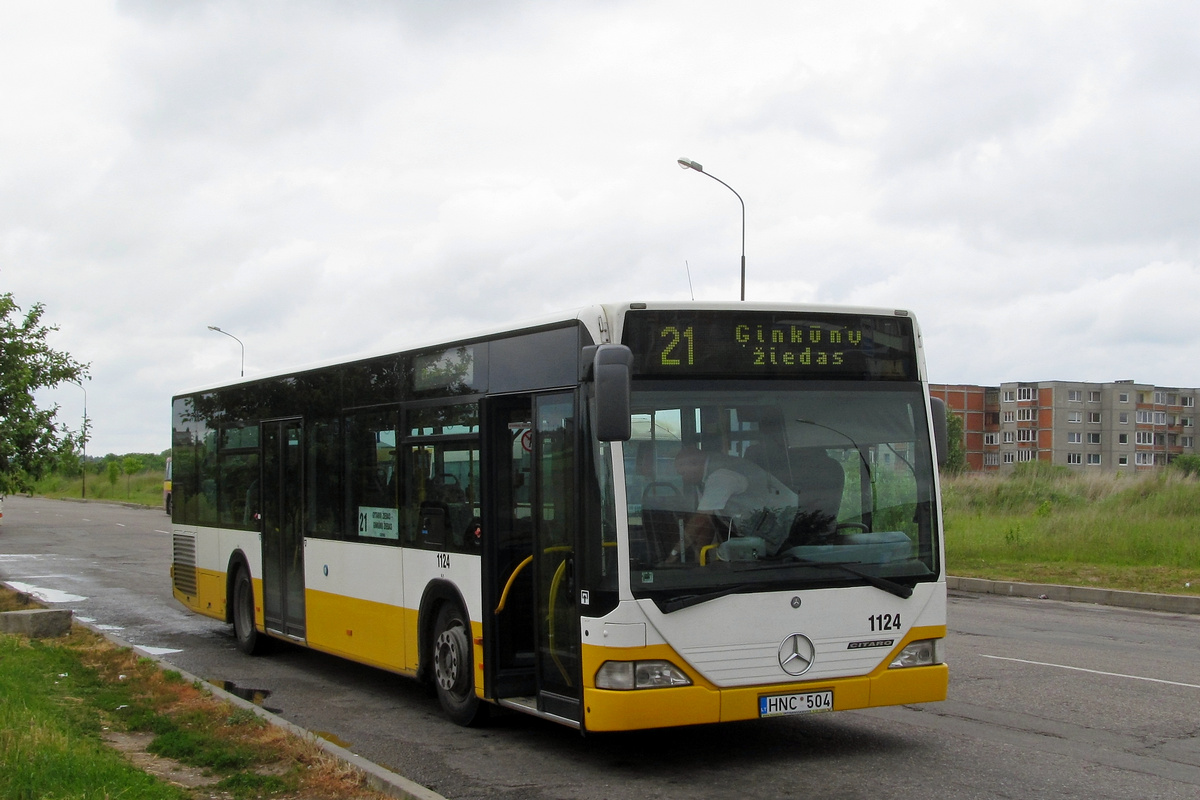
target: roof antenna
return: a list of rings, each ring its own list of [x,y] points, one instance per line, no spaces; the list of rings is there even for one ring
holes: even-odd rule
[[[690,266],[685,259],[685,269],[687,270],[687,274],[689,283],[689,289],[691,296],[692,301],[694,301],[694,290],[692,284],[690,273]]]

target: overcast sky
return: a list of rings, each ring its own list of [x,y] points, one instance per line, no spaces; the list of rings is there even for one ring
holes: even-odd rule
[[[658,0],[218,2],[13,0],[0,7],[0,285],[24,307],[44,302],[54,345],[92,366],[85,394],[94,428],[89,455],[169,448],[169,399],[176,392],[238,377],[240,348],[207,325],[225,328],[244,342],[246,376],[439,338],[600,301],[675,299],[737,300],[741,209],[727,188],[675,164],[684,155],[739,191],[746,204],[747,299],[909,307],[922,323],[931,381],[992,384],[1010,380],[1134,380],[1168,386],[1200,387],[1200,3],[1160,2],[867,2]],[[77,428],[84,397],[67,385],[41,397]]]

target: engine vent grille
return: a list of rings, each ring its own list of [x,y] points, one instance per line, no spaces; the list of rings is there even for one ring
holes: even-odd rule
[[[176,590],[189,596],[195,596],[197,592],[195,535],[190,534],[174,533],[173,538],[173,584]]]

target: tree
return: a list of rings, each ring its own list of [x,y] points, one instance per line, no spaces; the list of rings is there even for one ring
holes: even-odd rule
[[[33,394],[39,389],[56,387],[65,382],[79,383],[88,376],[88,366],[49,346],[46,337],[58,327],[44,325],[41,320],[45,307],[36,302],[23,317],[11,293],[2,293],[0,297],[0,495],[30,490],[33,481],[40,477],[64,455],[82,448],[88,438],[86,426],[75,433],[56,420],[59,405],[43,409],[37,407]]]
[[[962,417],[952,411],[947,413],[947,428],[948,450],[947,459],[941,471],[951,476],[962,474],[967,468],[965,445],[965,427]]]
[[[1200,456],[1194,455],[1179,455],[1169,463],[1172,468],[1186,476],[1193,476],[1200,475]]]
[[[125,457],[122,462],[122,469],[127,479],[127,499],[130,495],[131,487],[130,489],[132,475],[139,473],[143,468],[143,463],[140,457],[130,455]]]

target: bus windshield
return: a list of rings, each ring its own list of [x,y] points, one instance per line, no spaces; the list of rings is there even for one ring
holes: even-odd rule
[[[939,570],[933,455],[930,450],[923,391],[917,382],[773,381],[698,381],[638,381],[632,396],[632,439],[623,447],[631,560],[630,585],[635,596],[652,598],[665,610],[678,609],[681,598],[705,599],[739,591],[869,584],[898,594],[909,593],[916,582],[935,579]]]

